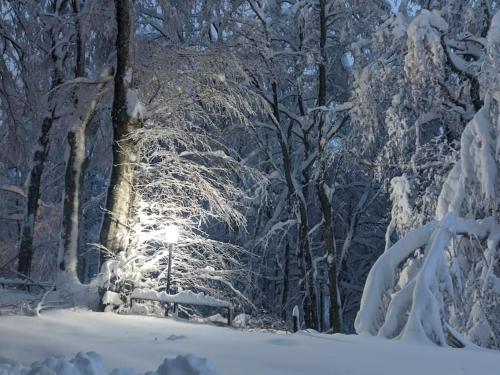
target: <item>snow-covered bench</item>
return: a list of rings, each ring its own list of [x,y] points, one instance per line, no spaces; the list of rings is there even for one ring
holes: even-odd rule
[[[233,315],[233,307],[231,303],[205,294],[203,292],[195,293],[191,291],[183,291],[176,294],[168,294],[164,291],[160,292],[146,289],[135,289],[132,293],[130,298],[131,300],[156,301],[165,304],[173,304],[174,313],[177,312],[177,306],[180,304],[215,307],[222,308],[227,311],[227,324],[231,327]],[[166,308],[165,313],[166,317],[168,314],[168,308]]]

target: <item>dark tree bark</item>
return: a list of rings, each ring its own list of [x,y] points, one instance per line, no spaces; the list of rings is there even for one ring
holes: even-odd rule
[[[31,272],[31,268],[33,255],[33,244],[36,216],[37,216],[40,193],[41,180],[49,150],[49,133],[53,123],[53,117],[46,117],[43,121],[41,129],[41,134],[38,140],[39,149],[34,153],[33,164],[30,174],[27,196],[26,216],[22,224],[20,245],[18,265],[18,272],[29,277]]]
[[[290,259],[289,261],[290,253],[290,246],[288,236],[286,239],[284,257],[284,264],[283,281],[282,304],[282,319],[286,321],[287,317],[288,307],[289,279],[290,269]]]
[[[317,301],[314,280],[314,273],[311,254],[310,252],[309,233],[309,227],[307,217],[307,211],[304,204],[299,204],[299,211],[300,218],[299,229],[299,252],[298,256],[299,256],[303,279],[302,282],[304,286],[305,294],[303,305],[304,313],[304,321],[307,328],[317,329],[318,325],[317,306]]]
[[[315,183],[323,219],[323,239],[327,257],[328,277],[328,283],[330,298],[330,307],[329,312],[331,329],[334,333],[341,332],[341,321],[337,280],[337,257],[331,201],[327,191],[325,179],[327,172],[327,168],[325,157],[328,151],[326,149],[328,142],[325,132],[325,121],[323,113],[319,112],[317,117],[318,119],[319,132],[318,141],[318,153],[320,157],[318,164],[318,171]],[[318,78],[319,82],[318,97],[318,106],[322,107],[326,106],[327,80],[326,73],[326,65],[327,61],[326,48],[327,29],[325,9],[325,0],[320,0],[319,16],[320,26],[320,60],[318,68]]]
[[[132,61],[132,27],[131,6],[129,0],[115,0],[117,29],[116,50],[117,57],[112,110],[113,130],[113,163],[110,181],[107,192],[106,210],[104,217],[100,235],[100,244],[113,254],[117,254],[127,248],[129,241],[129,218],[133,200],[132,184],[135,168],[137,152],[136,145],[128,137],[131,133],[142,125],[142,120],[135,118],[131,118],[127,112],[127,93],[131,83]],[[110,254],[102,252],[102,261],[108,260]]]
[[[85,46],[84,39],[82,33],[80,15],[80,0],[72,0],[72,9],[75,20],[75,36],[76,40],[75,67],[75,77],[83,77],[85,74]]]
[[[337,266],[337,254],[334,233],[334,229],[332,213],[332,208],[330,200],[326,193],[323,180],[316,181],[316,186],[319,198],[323,219],[323,237],[325,248],[327,255],[328,279],[328,284],[330,299],[330,304],[329,313],[331,330],[335,333],[342,331],[341,322],[337,278],[338,273]]]
[[[29,277],[31,273],[31,268],[33,256],[33,245],[36,219],[38,212],[38,206],[40,198],[41,183],[46,159],[47,159],[50,147],[49,143],[50,131],[54,122],[55,105],[51,105],[51,95],[49,95],[48,100],[49,107],[53,107],[48,111],[50,115],[45,117],[42,122],[41,131],[38,141],[38,149],[34,152],[33,163],[28,182],[27,200],[25,216],[21,231],[18,266],[17,268],[18,272]],[[63,81],[62,74],[57,67],[61,57],[57,55],[55,46],[57,38],[52,34],[52,50],[51,57],[54,69],[50,90],[52,90],[58,87]],[[57,14],[63,11],[65,6],[63,2],[58,8],[54,2],[52,13]]]

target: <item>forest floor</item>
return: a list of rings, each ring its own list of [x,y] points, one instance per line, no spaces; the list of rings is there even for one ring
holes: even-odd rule
[[[27,364],[55,355],[62,355],[72,358],[76,353],[93,351],[101,355],[105,368],[130,368],[140,371],[155,370],[164,359],[192,353],[200,357],[208,358],[220,375],[397,375],[499,375],[500,353],[484,350],[440,348],[431,345],[411,344],[375,338],[350,335],[329,335],[306,331],[295,334],[278,333],[244,330],[192,323],[165,318],[98,313],[80,310],[48,311],[37,317],[17,316],[0,316],[0,364],[3,358]]]

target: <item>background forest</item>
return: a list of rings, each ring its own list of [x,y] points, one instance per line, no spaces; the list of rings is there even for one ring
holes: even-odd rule
[[[391,338],[424,338],[441,345],[462,346],[469,342],[489,348],[500,348],[500,14],[496,0],[115,0],[5,0],[0,3],[0,275],[5,285],[51,285],[58,298],[46,298],[35,309],[81,305],[124,313],[145,308],[127,303],[132,288],[178,293],[189,289],[231,302],[238,313],[246,312],[252,326],[291,329],[294,306],[299,307],[302,327],[330,333],[364,333]],[[174,227],[179,233],[174,246],[168,238]],[[185,308],[185,316],[199,316],[200,310]],[[30,313],[29,305],[15,308]]]

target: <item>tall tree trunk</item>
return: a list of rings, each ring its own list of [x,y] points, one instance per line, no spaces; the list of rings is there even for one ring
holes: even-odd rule
[[[289,258],[290,246],[288,236],[286,236],[284,259],[283,285],[281,307],[282,305],[281,312],[282,319],[286,321],[287,317],[288,309],[288,303],[289,283],[290,263]]]
[[[319,329],[320,318],[317,301],[318,303],[315,272],[313,264],[311,249],[309,238],[309,223],[307,202],[309,201],[309,191],[310,169],[307,167],[302,170],[303,183],[301,191],[302,195],[297,197],[299,209],[299,250],[302,267],[303,268],[304,286],[306,293],[304,301],[304,320],[307,328]],[[304,129],[303,139],[304,151],[304,162],[308,160],[310,155],[309,131]],[[302,99],[299,95],[299,109],[302,117],[305,118],[306,114],[302,104]]]
[[[278,97],[278,92],[276,80],[272,81],[273,101],[273,112],[276,123],[276,133],[280,144],[284,173],[287,187],[290,199],[293,199],[298,204],[299,237],[298,241],[297,256],[299,260],[301,275],[301,291],[304,297],[303,302],[304,316],[304,320],[306,327],[315,329],[317,326],[316,303],[316,297],[314,289],[314,274],[312,268],[312,260],[310,252],[309,235],[309,229],[307,213],[307,208],[303,191],[299,189],[294,185],[292,173],[293,173],[290,152],[286,141],[286,137],[280,126],[280,117]]]
[[[337,280],[337,255],[332,210],[332,206],[325,180],[327,173],[327,164],[325,159],[327,156],[328,139],[326,139],[325,120],[323,113],[318,112],[318,122],[319,130],[318,143],[318,154],[320,159],[318,163],[318,171],[315,184],[319,199],[323,222],[323,238],[327,257],[328,281],[329,281],[330,307],[329,311],[331,328],[333,332],[341,332],[341,324],[340,307]],[[327,85],[326,68],[327,59],[326,52],[326,44],[327,30],[325,4],[325,0],[320,0],[319,16],[320,26],[320,60],[318,68],[318,79],[319,83],[318,96],[318,106],[322,107],[326,106]]]
[[[34,154],[32,167],[28,181],[28,187],[26,208],[24,221],[22,225],[17,271],[20,273],[30,277],[33,255],[33,246],[35,227],[40,197],[41,183],[46,160],[49,152],[49,143],[50,131],[54,122],[55,105],[51,105],[51,95],[49,94],[48,98],[49,114],[42,120],[41,132],[38,141],[38,149]],[[50,88],[51,92],[63,82],[63,77],[62,73],[58,68],[60,59],[65,58],[57,55],[56,42],[57,38],[56,35],[51,35],[52,39],[51,47],[51,58],[54,68]],[[55,1],[50,12],[54,14],[58,14],[63,11],[65,7],[64,3],[59,4],[59,8]],[[52,34],[58,31],[52,30]]]
[[[285,178],[290,200],[297,204],[298,208],[297,216],[299,223],[299,236],[297,254],[301,276],[300,289],[303,296],[304,321],[307,328],[317,328],[317,322],[316,295],[314,285],[314,273],[312,267],[312,260],[310,252],[309,235],[309,229],[307,213],[307,204],[303,192],[304,190],[294,185],[293,169],[287,136],[281,127],[278,94],[277,80],[274,76],[271,86],[273,97],[273,111],[274,117],[273,122],[276,128],[276,133],[280,146]],[[257,16],[266,32],[266,41],[268,50],[272,50],[272,37],[267,23],[260,8],[259,3],[252,0],[248,0],[248,3]],[[271,66],[274,64],[272,56],[269,61]],[[292,129],[290,126],[288,130],[289,135]]]
[[[84,39],[82,33],[80,9],[80,0],[72,0],[72,9],[75,20],[75,32],[76,44],[75,73],[75,77],[83,77],[85,74],[85,44]]]
[[[69,146],[69,155],[67,163],[66,173],[63,216],[63,228],[62,241],[59,254],[59,264],[60,270],[72,274],[76,280],[77,276],[78,242],[79,232],[81,191],[82,185],[84,164],[86,159],[86,141],[87,129],[96,112],[98,103],[104,94],[104,81],[98,85],[96,97],[91,102],[84,118],[80,119],[81,122],[73,129],[69,131],[67,138]]]
[[[39,149],[34,153],[33,164],[28,183],[27,202],[25,218],[22,224],[20,245],[18,265],[18,272],[29,277],[31,273],[31,269],[33,254],[33,244],[36,218],[38,210],[40,195],[41,180],[49,150],[49,133],[53,123],[53,117],[49,116],[44,119],[42,124],[40,136],[38,140],[38,145]]]
[[[314,280],[314,273],[312,259],[310,251],[309,234],[309,227],[307,217],[307,212],[303,203],[299,205],[300,224],[299,225],[299,252],[298,257],[299,257],[302,270],[302,282],[305,293],[303,304],[304,314],[304,321],[307,328],[318,329],[317,301]]]
[[[330,323],[331,328],[334,333],[342,331],[341,322],[339,296],[337,281],[338,270],[337,269],[337,254],[334,233],[334,229],[331,203],[324,186],[324,181],[320,180],[316,184],[323,220],[323,237],[327,258],[328,286],[329,287],[330,303],[329,311]]]
[[[61,242],[59,246],[58,262],[60,270],[72,275],[75,280],[77,279],[76,273],[78,261],[78,247],[80,190],[80,183],[82,171],[82,167],[85,156],[85,130],[89,121],[95,110],[96,105],[93,101],[90,106],[89,113],[85,118],[79,118],[81,124],[74,126],[68,133],[67,137],[69,148],[69,153],[66,165],[65,183],[63,205],[63,227],[61,235]],[[79,15],[79,0],[72,0],[71,4],[75,23],[75,35],[76,39],[75,50],[75,78],[83,77],[85,69],[85,57],[84,44],[82,40],[81,29],[81,25]],[[73,97],[74,112],[78,111],[78,88],[76,87],[73,92],[74,98]]]
[[[116,50],[117,58],[114,85],[114,95],[112,109],[113,131],[113,163],[110,181],[107,192],[106,210],[104,217],[100,235],[100,243],[112,254],[116,254],[126,249],[129,242],[129,218],[133,200],[133,191],[132,186],[137,154],[137,148],[134,142],[128,137],[131,133],[142,125],[142,120],[130,117],[127,111],[127,94],[130,90],[132,67],[132,23],[131,6],[129,0],[115,0],[117,29]],[[102,252],[102,261],[107,260],[111,254]]]

